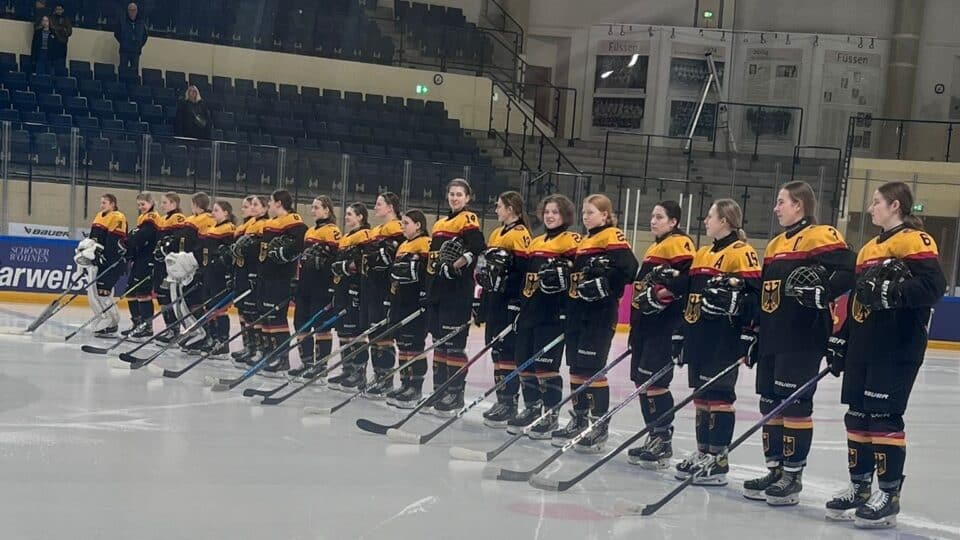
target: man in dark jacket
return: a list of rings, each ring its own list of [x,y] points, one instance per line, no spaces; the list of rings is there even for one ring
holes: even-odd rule
[[[138,5],[131,2],[127,7],[127,17],[121,21],[114,34],[119,44],[120,65],[117,70],[121,73],[139,73],[139,62],[142,49],[146,42],[148,37],[147,29],[143,21],[138,18]]]
[[[66,63],[68,41],[72,34],[72,22],[68,16],[64,13],[64,8],[62,4],[58,2],[55,6],[53,15],[50,17],[51,25],[55,38],[54,45],[51,52],[51,63],[54,68],[65,67]]]

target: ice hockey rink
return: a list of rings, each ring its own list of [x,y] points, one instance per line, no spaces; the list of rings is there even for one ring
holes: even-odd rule
[[[212,393],[203,382],[203,375],[234,377],[241,373],[224,362],[205,362],[179,379],[163,379],[145,369],[133,371],[111,368],[106,357],[81,353],[79,345],[96,341],[85,333],[64,344],[62,337],[88,317],[87,308],[71,306],[31,336],[0,335],[0,538],[7,539],[375,539],[398,538],[438,539],[773,538],[960,538],[960,460],[956,459],[960,432],[960,354],[931,350],[920,373],[907,416],[908,460],[899,529],[870,533],[823,519],[823,502],[846,483],[846,451],[838,379],[827,377],[816,396],[814,444],[799,507],[775,509],[741,497],[741,480],[764,473],[759,434],[731,454],[730,485],[720,488],[691,487],[652,517],[614,515],[616,501],[653,502],[677,484],[668,471],[649,473],[628,464],[623,454],[566,493],[543,492],[529,485],[481,479],[483,464],[450,460],[448,451],[454,445],[490,451],[508,436],[481,426],[483,404],[424,447],[398,444],[355,428],[357,417],[392,423],[404,414],[381,403],[358,400],[330,417],[303,415],[304,406],[331,406],[347,396],[331,390],[308,390],[279,406],[262,406],[240,394],[244,386],[276,386],[276,380],[258,377],[228,393]],[[523,440],[492,462],[502,466],[532,468],[554,450],[549,443]],[[759,419],[752,372],[742,367],[738,389],[737,434]],[[639,406],[631,405],[615,417],[608,449],[642,427]],[[34,304],[0,305],[0,326],[23,328],[43,306]],[[546,471],[553,478],[568,478],[598,458],[570,452]],[[674,460],[694,448],[692,408],[678,415]],[[492,366],[485,360],[469,373],[467,402],[492,385]],[[610,376],[614,404],[633,390],[624,361]],[[425,432],[439,425],[440,419],[423,415],[405,426],[406,431]],[[162,367],[182,367],[187,358],[172,352],[155,361]],[[677,396],[686,396],[685,373],[678,373],[673,387]],[[479,350],[483,332],[473,328],[469,348]],[[625,350],[625,335],[617,334],[613,355]]]

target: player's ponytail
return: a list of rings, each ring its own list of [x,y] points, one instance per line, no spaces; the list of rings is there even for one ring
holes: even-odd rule
[[[903,182],[895,181],[897,182],[889,182],[880,186],[877,190],[889,205],[896,201],[899,203],[899,212],[905,226],[908,228],[920,231],[925,231],[922,219],[912,213],[914,201],[913,195],[908,185]]]
[[[717,212],[718,217],[726,221],[731,230],[735,232],[739,240],[743,241],[747,241],[747,235],[743,228],[743,214],[741,208],[737,202],[731,199],[719,199],[714,202]]]

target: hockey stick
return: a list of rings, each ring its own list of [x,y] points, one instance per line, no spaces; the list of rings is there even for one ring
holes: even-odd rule
[[[185,344],[187,336],[205,324],[220,310],[225,308],[232,303],[241,299],[253,291],[248,290],[238,296],[231,292],[204,314],[185,330],[181,339],[177,341],[177,345]],[[162,348],[150,356],[144,359],[138,359],[130,364],[130,369],[134,370],[139,369],[151,363],[172,348],[174,343]]]
[[[119,304],[119,302],[125,298],[141,285],[151,278],[151,276],[147,276],[140,280],[126,291],[118,298],[112,302],[110,306],[97,313],[78,328],[69,334],[64,339],[64,341],[68,341],[89,325],[96,321],[105,313]]]
[[[320,361],[314,364],[323,364],[344,350],[366,339],[369,335],[378,330],[389,321],[385,318],[371,326],[365,331],[323,357]],[[270,397],[288,386],[296,379],[292,377],[283,383],[270,389],[258,389],[248,388],[244,390],[243,395],[247,397],[252,397],[256,396],[263,397]],[[362,351],[373,344],[371,342],[357,351]],[[304,339],[312,336],[317,332],[311,332],[301,339]],[[334,367],[338,366],[342,362],[338,362]],[[351,353],[350,357],[354,356]]]
[[[712,456],[709,461],[699,466],[681,483],[658,501],[650,504],[637,504],[627,501],[618,501],[615,505],[615,509],[618,514],[639,514],[643,516],[649,516],[656,512],[694,482],[697,477],[709,473],[716,462],[726,458],[730,452],[747,440],[753,434],[764,426],[768,421],[782,413],[787,407],[800,398],[830,372],[829,367],[825,368],[786,398],[776,407],[768,413],[735,440],[717,456]]]
[[[275,405],[283,402],[290,398],[322,378],[333,369],[350,359],[356,356],[370,345],[367,345],[342,357],[338,362],[330,366],[308,379],[303,384],[281,396],[277,397],[270,396],[263,399],[260,404],[271,405]],[[425,309],[420,308],[399,321],[386,328],[369,341],[371,345],[376,341],[390,335],[397,330],[414,320],[425,312]]]
[[[357,427],[367,432],[384,435],[391,429],[398,429],[412,418],[421,410],[427,406],[432,404],[443,396],[444,392],[456,379],[460,375],[481,358],[500,341],[513,331],[512,325],[508,325],[501,333],[497,335],[446,381],[434,389],[430,395],[424,398],[403,418],[394,424],[386,425],[377,423],[364,418],[356,420]]]
[[[426,444],[459,419],[494,392],[502,388],[511,380],[519,375],[521,371],[528,368],[538,359],[564,340],[564,335],[562,334],[555,338],[516,368],[497,383],[458,411],[455,416],[447,420],[437,428],[424,435],[413,434],[399,429],[388,430],[387,437],[393,441],[409,444]]]
[[[174,322],[167,326],[167,330],[159,332],[152,336],[147,340],[141,343],[136,347],[128,351],[119,354],[120,361],[131,363],[135,362],[139,360],[133,354],[159,338],[171,328],[177,328],[187,317],[195,315],[190,311],[181,317],[176,319]],[[235,294],[226,288],[210,299],[218,302],[223,299]],[[176,337],[169,342],[166,346],[171,346],[179,342],[182,338],[188,336],[186,331],[180,337]],[[208,302],[206,302],[200,306],[205,307]],[[168,305],[172,306],[176,303],[172,302]],[[248,294],[248,291],[243,294]]]
[[[487,452],[479,451],[457,446],[451,447],[449,452],[452,459],[470,461],[489,462],[502,453],[512,445],[525,436],[539,423],[549,415],[558,413],[566,403],[587,390],[592,383],[604,376],[615,366],[630,355],[632,351],[628,349],[616,358],[601,370],[582,383],[579,387],[556,405],[542,413],[539,418],[530,423],[504,443],[495,449]]]
[[[183,368],[179,370],[175,370],[163,369],[161,373],[163,377],[172,378],[178,378],[211,356],[211,352],[202,352],[199,358]],[[243,329],[223,341],[216,341],[211,347],[211,351],[213,351],[225,346],[243,334]],[[286,302],[275,305],[270,311],[265,313],[249,324],[254,325],[264,320],[280,309],[285,306]],[[293,297],[288,297],[287,302]]]
[[[238,377],[231,379],[220,379],[215,382],[211,389],[216,392],[228,391],[241,384],[266,367],[272,359],[287,350],[287,346],[304,333],[309,333],[323,331],[333,326],[347,311],[347,309],[342,309],[336,314],[325,321],[316,329],[311,332],[308,330],[314,326],[317,320],[328,311],[326,307],[320,310],[316,313],[296,332],[292,334],[278,347],[271,352],[265,355],[252,366],[251,366]]]
[[[78,279],[70,283],[65,291],[48,305],[44,310],[24,331],[26,333],[33,332],[43,324],[58,313],[85,291],[91,284],[89,283],[84,287],[73,293],[65,302],[61,303],[61,300],[71,293],[74,287],[81,282],[86,275],[85,272],[80,275]],[[105,274],[123,261],[122,257],[103,270],[98,272],[98,274]]]
[[[657,421],[648,423],[646,427],[629,438],[586,469],[571,479],[562,481],[551,481],[547,479],[532,477],[542,471],[564,453],[569,450],[592,430],[592,426],[570,441],[547,459],[531,471],[521,472],[506,470],[501,471],[497,478],[503,480],[529,480],[531,484],[538,488],[556,491],[565,491],[605,464],[642,437],[658,424],[659,419],[676,412],[691,402],[723,377],[738,369],[740,364],[738,360],[707,381],[680,402],[659,417]],[[630,400],[651,385],[655,378],[651,378],[631,394]],[[621,407],[627,402],[622,402],[617,408]]]
[[[412,366],[416,362],[426,358],[429,352],[439,346],[451,339],[468,327],[470,323],[466,323],[458,328],[450,332],[439,340],[433,343],[413,358],[393,368],[374,381],[373,386],[378,385],[391,378],[397,373]],[[346,399],[332,407],[321,408],[317,407],[305,407],[303,412],[307,414],[325,415],[328,416],[333,414],[364,394],[364,390],[358,390]]]
[[[147,328],[152,328],[153,320],[169,310],[173,309],[173,304],[166,304],[149,319],[141,323],[131,330],[130,334],[121,337],[108,347],[104,348],[88,345],[82,345],[81,350],[86,353],[93,354],[105,354],[125,342],[131,339],[132,334]],[[205,302],[200,306],[202,307],[215,299],[219,293]],[[195,288],[200,286],[199,282],[187,290],[191,293]]]

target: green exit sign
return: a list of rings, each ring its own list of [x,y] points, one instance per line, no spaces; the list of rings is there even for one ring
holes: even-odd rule
[[[922,203],[917,203],[912,206],[912,212],[915,213],[922,213],[924,210],[924,204]]]
[[[415,90],[418,95],[422,95],[426,94],[430,91],[429,90],[428,86],[420,84],[417,84]]]
[[[710,19],[714,17],[714,12],[709,10],[705,10],[704,12],[703,10],[703,18],[706,19]]]

